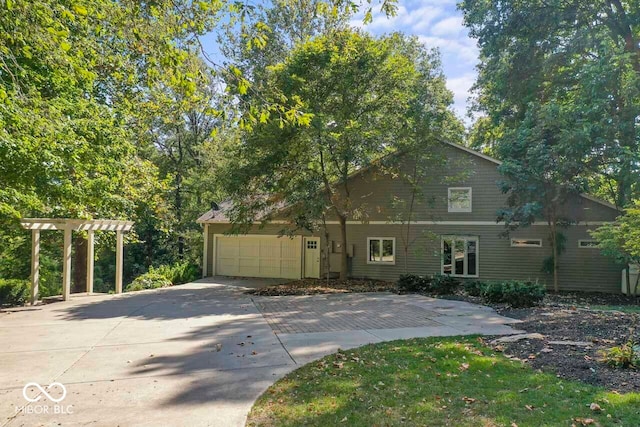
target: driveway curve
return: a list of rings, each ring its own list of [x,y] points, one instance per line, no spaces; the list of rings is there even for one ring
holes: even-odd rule
[[[163,426],[242,426],[255,399],[276,380],[301,365],[335,351],[383,341],[416,337],[475,334],[497,335],[518,332],[509,325],[518,321],[499,316],[491,308],[460,302],[434,299],[420,296],[382,293],[323,295],[299,297],[251,297],[243,293],[246,287],[255,287],[270,281],[261,279],[237,279],[217,277],[171,288],[120,295],[74,296],[70,301],[3,311],[0,315],[0,425],[18,426],[27,425]]]

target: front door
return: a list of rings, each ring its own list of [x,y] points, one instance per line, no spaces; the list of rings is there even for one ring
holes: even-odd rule
[[[304,278],[320,278],[320,239],[316,237],[304,237]]]

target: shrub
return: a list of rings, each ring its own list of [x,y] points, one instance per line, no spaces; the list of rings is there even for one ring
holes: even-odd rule
[[[487,302],[492,303],[499,303],[504,302],[503,295],[503,287],[501,282],[490,282],[485,284],[481,291],[481,295],[483,299]]]
[[[448,275],[439,274],[435,274],[431,280],[429,286],[430,291],[436,294],[450,294],[454,293],[455,289],[459,286],[460,282],[454,278]]]
[[[13,306],[22,305],[28,300],[30,295],[29,288],[29,282],[24,280],[12,279],[0,279],[0,306],[5,305]]]
[[[544,297],[546,290],[543,286],[536,282],[526,281],[508,281],[504,282],[495,282],[486,284],[482,290],[482,296],[487,302],[494,303],[506,303],[513,307],[529,307],[538,304]]]
[[[397,282],[398,291],[402,293],[407,293],[418,292],[426,290],[429,286],[429,280],[428,278],[410,274],[404,274],[400,276]]]
[[[487,284],[483,282],[478,280],[471,280],[469,281],[465,281],[463,285],[464,290],[468,295],[473,296],[481,296],[484,288]]]
[[[612,367],[623,368],[635,368],[640,367],[640,346],[635,345],[633,341],[629,341],[621,346],[616,346],[600,352],[601,357],[601,361]]]
[[[197,279],[199,276],[199,269],[196,265],[185,262],[169,265],[162,265],[158,267],[150,267],[149,272],[157,273],[168,279],[172,284],[177,285],[190,282]]]
[[[137,277],[134,281],[127,286],[126,292],[137,291],[148,289],[154,289],[166,287],[172,285],[171,281],[163,275],[153,271],[151,271]]]

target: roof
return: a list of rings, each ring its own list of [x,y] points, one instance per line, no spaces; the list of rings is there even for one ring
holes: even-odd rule
[[[197,223],[229,223],[230,219],[226,216],[225,211],[231,209],[232,205],[230,201],[226,201],[221,203],[218,210],[210,210],[197,219]],[[462,145],[447,141],[441,141],[442,143],[475,156],[484,160],[488,161],[500,166],[503,162],[497,159]],[[580,196],[593,202],[618,211],[622,211],[618,207],[608,202],[585,193],[581,193]],[[400,154],[396,152],[387,154],[366,166],[353,172],[348,178],[349,179],[365,172],[379,163],[382,159],[392,155]],[[287,206],[282,206],[279,211],[283,210]]]
[[[503,162],[499,160],[462,145],[446,141],[445,143],[453,147],[466,152],[483,159],[491,162],[497,165],[501,165]],[[595,203],[599,204],[618,211],[622,211],[618,207],[613,204],[586,193],[581,193],[580,196]]]

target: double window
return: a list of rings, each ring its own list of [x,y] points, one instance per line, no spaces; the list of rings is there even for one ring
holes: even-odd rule
[[[367,260],[367,264],[395,264],[395,238],[387,237],[369,237],[367,240],[368,255]]]
[[[478,242],[478,237],[474,236],[442,236],[442,259],[441,272],[452,276],[465,277],[478,277],[479,273]]]
[[[449,187],[448,190],[448,212],[472,212],[472,191],[471,187]]]

